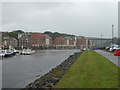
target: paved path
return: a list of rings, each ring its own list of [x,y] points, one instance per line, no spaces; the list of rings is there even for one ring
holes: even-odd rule
[[[120,56],[115,56],[112,54],[108,52],[100,50],[95,50],[95,51],[103,56],[116,65],[120,67],[120,60],[118,63],[118,61],[120,58]]]

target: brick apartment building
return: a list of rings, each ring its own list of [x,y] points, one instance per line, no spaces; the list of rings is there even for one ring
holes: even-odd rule
[[[64,48],[76,48],[77,38],[75,37],[56,37],[53,41],[53,46],[55,46],[57,48],[61,47]]]
[[[2,39],[2,32],[0,32],[0,49],[2,46],[2,42],[3,44]]]
[[[72,46],[73,48],[74,44],[74,40],[75,42],[74,38],[69,37],[65,37],[65,38],[67,41],[67,46]]]
[[[52,39],[49,35],[41,33],[23,33],[18,35],[18,42],[15,38],[7,36],[5,33],[3,37],[2,38],[2,33],[0,33],[0,39],[1,41],[0,46],[5,45],[3,46],[8,47],[10,46],[14,48],[14,47],[25,48],[40,47],[45,48],[43,47],[47,48],[46,47],[48,48],[52,46],[55,47],[53,46],[58,47],[73,48],[90,48],[94,46],[95,45],[95,41],[91,40],[90,38],[82,37],[57,37],[54,39]]]
[[[33,47],[37,47],[44,46],[46,43],[45,35],[41,33],[33,33],[29,38],[29,45]]]
[[[94,42],[93,41],[88,39],[89,38],[81,37],[77,37],[77,44],[76,44],[78,48],[84,49],[82,48],[92,48],[94,46]]]
[[[53,41],[53,45],[58,46],[66,46],[67,44],[67,39],[64,37],[56,37]]]
[[[33,33],[29,38],[29,40],[28,41],[30,46],[35,47],[42,47],[40,46],[44,47],[47,47],[52,45],[52,41],[51,37],[48,37],[50,36],[45,34],[39,33]]]

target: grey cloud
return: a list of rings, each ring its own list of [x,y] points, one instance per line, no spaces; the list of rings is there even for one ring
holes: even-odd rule
[[[32,31],[43,32],[46,30],[56,31],[61,32],[73,34],[77,35],[94,36],[100,37],[100,36],[102,33],[104,37],[111,37],[111,25],[114,24],[115,24],[115,35],[117,35],[117,11],[117,3],[108,2],[98,3],[93,2],[75,3],[60,3],[54,3],[50,2],[42,3],[44,2],[35,3],[31,2],[33,3],[3,3],[2,16],[3,14],[3,29],[5,30],[22,29],[26,31]]]

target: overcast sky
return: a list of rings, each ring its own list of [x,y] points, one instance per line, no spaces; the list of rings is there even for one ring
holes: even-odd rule
[[[40,32],[48,31],[64,33],[73,34],[80,36],[95,37],[100,37],[102,33],[103,37],[108,37],[108,38],[112,36],[111,34],[112,30],[112,24],[116,25],[115,26],[114,29],[114,35],[117,36],[118,31],[117,27],[118,23],[118,11],[117,2],[73,2],[25,2],[6,2],[2,3],[2,30],[5,31],[10,31],[20,29],[25,31]]]

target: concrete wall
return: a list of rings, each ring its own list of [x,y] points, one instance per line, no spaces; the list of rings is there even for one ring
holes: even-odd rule
[[[97,46],[98,48],[101,47],[106,47],[111,45],[111,40],[104,40],[104,38],[101,42],[101,39],[100,39],[91,40],[94,42],[96,48]],[[102,46],[101,44],[102,42]]]

